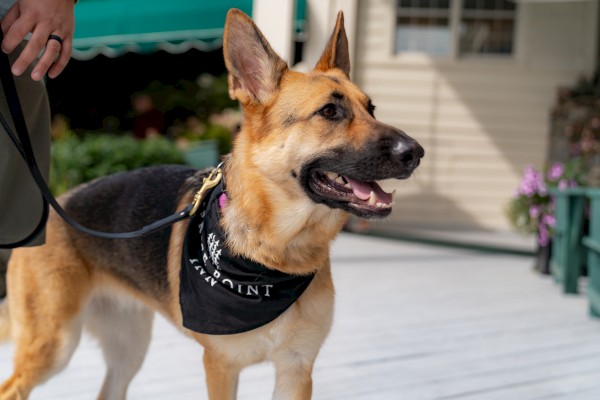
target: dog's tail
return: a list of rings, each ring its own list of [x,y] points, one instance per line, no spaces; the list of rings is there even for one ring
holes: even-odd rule
[[[2,301],[0,301],[0,342],[7,341],[10,337],[10,323],[9,312],[8,301],[6,298]]]

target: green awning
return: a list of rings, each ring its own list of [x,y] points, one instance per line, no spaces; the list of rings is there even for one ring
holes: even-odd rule
[[[250,16],[252,12],[252,0],[79,0],[75,8],[76,27],[75,31],[72,57],[79,60],[88,60],[100,54],[110,57],[117,57],[127,52],[150,53],[161,50],[171,53],[181,53],[193,48],[205,51],[217,50],[222,44],[223,28],[227,11],[231,8],[239,8]],[[305,0],[298,0],[296,15],[296,33],[301,33],[304,27],[305,9]]]

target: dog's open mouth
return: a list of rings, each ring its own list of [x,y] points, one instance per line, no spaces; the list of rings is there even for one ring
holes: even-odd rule
[[[386,193],[376,181],[369,182],[357,180],[334,172],[318,170],[314,170],[310,175],[309,182],[310,189],[317,195],[323,198],[324,203],[336,202],[339,205],[345,205],[348,210],[362,217],[384,217],[390,213],[393,205],[393,193]]]

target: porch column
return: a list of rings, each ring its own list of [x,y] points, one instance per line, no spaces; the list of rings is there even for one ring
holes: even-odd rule
[[[303,58],[301,69],[308,70],[312,69],[320,57],[331,34],[336,21],[338,11],[343,11],[344,15],[345,29],[348,36],[351,64],[354,65],[354,49],[356,40],[357,11],[358,0],[307,0],[307,6],[306,15],[308,26],[308,40],[304,43]]]
[[[253,6],[252,17],[254,21],[263,33],[277,54],[289,64],[293,60],[294,49],[293,42],[293,37],[295,10],[295,0],[253,0]]]

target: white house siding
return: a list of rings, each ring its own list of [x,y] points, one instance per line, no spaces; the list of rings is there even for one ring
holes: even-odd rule
[[[484,228],[504,230],[509,228],[504,211],[520,179],[524,166],[530,163],[542,168],[545,162],[550,112],[558,87],[572,84],[582,75],[595,70],[598,2],[520,4],[517,20],[515,54],[512,59],[474,58],[434,59],[424,55],[394,55],[395,0],[359,0],[356,41],[355,80],[374,100],[378,119],[400,128],[418,140],[427,151],[416,176],[405,182],[388,182],[387,188],[397,188],[396,208],[388,222],[410,226],[441,228]]]

